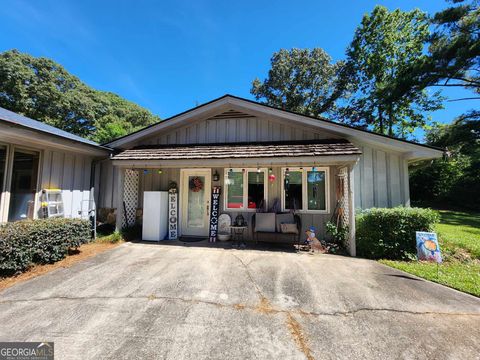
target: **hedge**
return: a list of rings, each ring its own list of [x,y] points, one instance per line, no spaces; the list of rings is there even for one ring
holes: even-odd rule
[[[7,276],[24,271],[33,264],[38,264],[53,263],[66,257],[68,250],[78,248],[81,244],[89,242],[91,233],[89,221],[77,219],[63,219],[57,218],[53,219],[28,220],[13,222],[0,226],[0,276]]]
[[[434,226],[439,220],[439,214],[435,210],[420,208],[413,208],[398,207],[394,208],[374,208],[362,211],[356,215],[356,237],[357,255],[363,257],[374,259],[405,259],[410,258],[416,254],[416,248],[415,231],[432,231]]]

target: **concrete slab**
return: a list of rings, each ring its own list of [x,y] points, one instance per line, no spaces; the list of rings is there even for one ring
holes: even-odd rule
[[[328,255],[314,255],[265,251],[129,243],[65,269],[60,269],[0,292],[0,340],[5,341],[54,341],[57,359],[147,359],[317,359],[344,358],[415,359],[480,358],[480,299],[417,278],[368,260]]]

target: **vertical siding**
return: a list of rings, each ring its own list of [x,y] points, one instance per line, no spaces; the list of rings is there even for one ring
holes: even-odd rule
[[[355,166],[354,175],[355,207],[363,209],[367,209],[373,207],[392,207],[402,205],[409,206],[408,173],[408,162],[404,160],[400,154],[387,152],[368,146],[360,146],[363,154]]]
[[[90,197],[90,175],[92,159],[90,157],[73,153],[48,149],[44,149],[42,157],[42,168],[40,176],[40,183],[41,189],[47,189],[58,188],[62,190],[62,194],[64,205],[64,211],[65,217],[71,218],[75,218],[80,216],[79,212],[82,208],[82,200],[88,200]],[[83,205],[87,211],[88,203],[84,202]]]
[[[210,119],[199,121],[192,125],[188,125],[142,140],[139,144],[155,145],[156,144],[175,144],[198,143],[215,143],[238,142],[289,140],[305,140],[338,137],[319,130],[281,122],[270,118],[256,117],[240,118]]]

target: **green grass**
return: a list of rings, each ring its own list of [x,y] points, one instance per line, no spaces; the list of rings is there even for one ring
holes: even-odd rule
[[[450,211],[442,210],[440,223],[435,227],[439,237],[440,246],[444,258],[444,262],[438,266],[438,274],[436,264],[432,263],[412,261],[402,261],[380,260],[380,262],[387,265],[415,275],[480,297],[480,214],[455,211]]]
[[[97,242],[101,242],[114,243],[123,242],[124,240],[122,233],[116,231],[110,234],[97,234],[97,238],[96,240]]]

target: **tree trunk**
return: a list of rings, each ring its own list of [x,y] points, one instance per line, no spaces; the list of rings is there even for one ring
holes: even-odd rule
[[[383,134],[384,134],[384,124],[383,115],[381,107],[378,107],[378,115],[379,125],[380,133]]]
[[[388,135],[392,137],[393,137],[393,131],[394,119],[393,114],[392,107],[391,104],[388,108]]]

